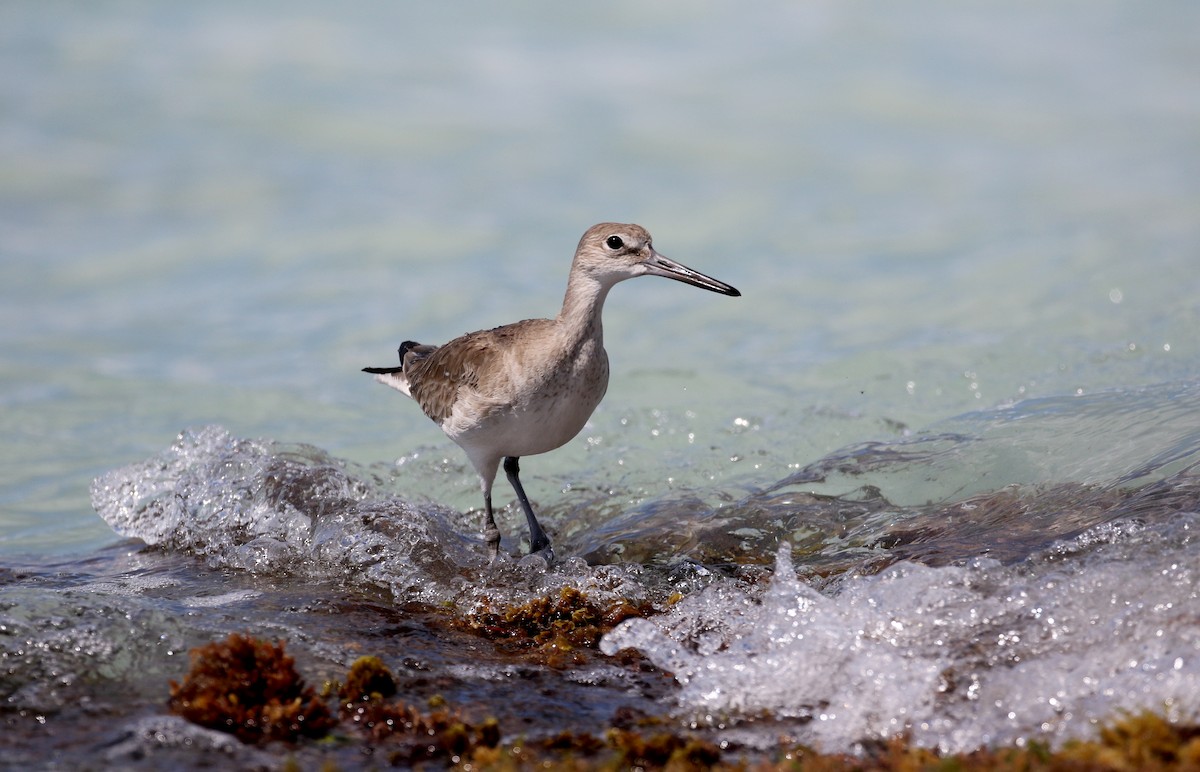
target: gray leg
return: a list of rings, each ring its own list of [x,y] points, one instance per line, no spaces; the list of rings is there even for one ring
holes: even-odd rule
[[[519,470],[518,457],[505,457],[503,461],[503,467],[510,483],[517,494],[520,503],[527,518],[530,532],[530,555],[546,550],[552,562],[553,554],[550,541],[542,529],[533,511],[527,496],[519,479]]]
[[[498,557],[501,535],[495,522],[492,501],[490,491],[485,494],[486,521],[484,533],[485,540],[489,548],[490,557],[493,561]]]

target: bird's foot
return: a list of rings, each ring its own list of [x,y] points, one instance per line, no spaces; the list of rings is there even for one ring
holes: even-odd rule
[[[541,557],[546,563],[547,567],[553,566],[556,560],[554,551],[550,541],[543,536],[542,540],[535,541],[531,546],[529,554]]]
[[[488,545],[489,559],[491,562],[495,562],[499,556],[499,552],[501,537],[499,530],[493,527],[486,530],[484,535],[486,544]]]

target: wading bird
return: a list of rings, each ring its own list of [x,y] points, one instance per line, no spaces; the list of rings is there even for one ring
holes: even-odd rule
[[[485,538],[493,558],[497,556],[501,537],[494,518],[491,491],[501,463],[526,515],[530,532],[530,553],[542,552],[551,563],[554,555],[519,479],[519,458],[555,450],[577,435],[605,394],[609,376],[608,358],[603,345],[601,314],[606,295],[617,282],[640,276],[664,276],[724,295],[741,296],[737,289],[656,253],[647,230],[635,224],[602,223],[589,228],[580,240],[571,267],[562,308],[554,319],[532,319],[466,334],[438,347],[407,341],[399,346],[399,366],[362,368],[378,380],[412,398],[468,456],[480,479],[486,511]]]

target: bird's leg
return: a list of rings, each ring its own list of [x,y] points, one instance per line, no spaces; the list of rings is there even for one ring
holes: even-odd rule
[[[485,540],[489,548],[490,559],[494,560],[498,557],[501,535],[495,521],[492,502],[491,494],[490,490],[484,493],[486,513],[486,522],[484,532]]]
[[[510,483],[517,494],[520,503],[527,518],[530,532],[530,554],[546,551],[548,558],[552,563],[553,555],[550,541],[542,529],[533,511],[527,496],[519,479],[519,470],[518,457],[504,457],[503,466]]]

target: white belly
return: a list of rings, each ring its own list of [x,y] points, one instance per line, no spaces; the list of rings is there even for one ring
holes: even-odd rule
[[[603,389],[590,394],[563,394],[535,399],[527,404],[507,407],[490,413],[482,420],[468,416],[453,416],[442,426],[447,435],[465,449],[486,450],[488,454],[519,457],[544,453],[562,446],[580,432],[603,396]]]

